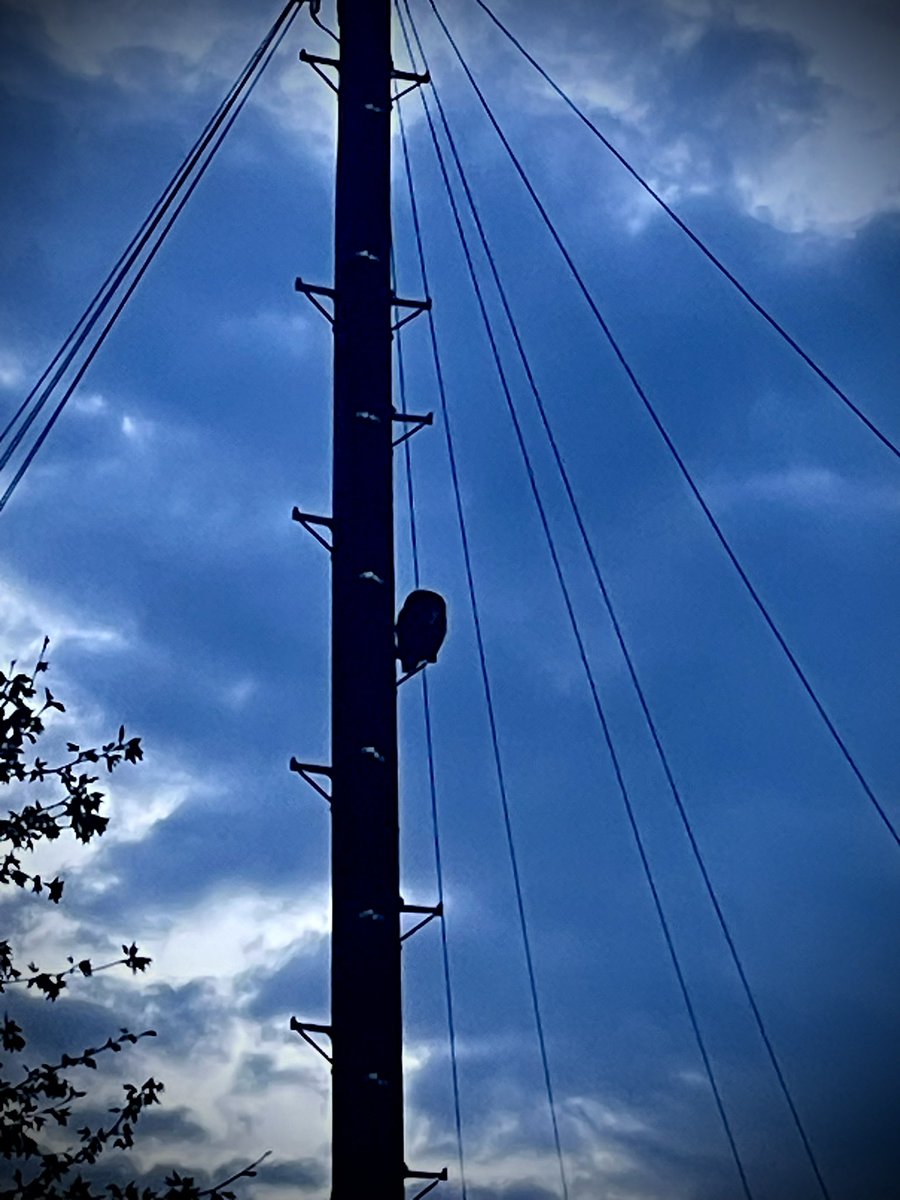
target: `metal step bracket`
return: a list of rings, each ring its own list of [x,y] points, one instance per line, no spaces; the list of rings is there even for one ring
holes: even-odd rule
[[[393,307],[413,310],[408,314],[392,325],[392,332],[396,332],[406,324],[425,311],[430,311],[432,307],[432,302],[430,298],[420,300],[404,299],[393,295],[390,301]]]
[[[333,545],[314,528],[318,526],[329,529],[333,529],[333,523],[331,518],[302,511],[295,505],[292,510],[292,520],[298,523],[309,533],[328,551],[332,553]]]
[[[448,1177],[448,1173],[447,1168],[443,1168],[440,1172],[428,1172],[416,1171],[410,1170],[404,1163],[404,1180],[430,1180],[427,1186],[415,1194],[410,1200],[422,1200],[423,1197],[430,1192],[441,1182],[447,1181]]]
[[[316,298],[322,296],[334,302],[336,297],[336,289],[307,283],[302,278],[296,277],[294,287],[296,292],[303,293],[332,326],[334,322],[334,315]]]
[[[299,60],[303,63],[311,66],[316,73],[328,86],[333,92],[338,93],[338,86],[322,69],[323,65],[339,71],[340,65],[338,60],[318,55],[308,53],[304,48],[299,51]],[[325,32],[332,33],[327,28]]]
[[[299,762],[295,757],[291,757],[288,769],[301,776],[308,785],[330,804],[332,799],[331,795],[318,781],[315,776],[331,779],[332,775],[331,767],[321,765]]]
[[[297,1018],[292,1016],[290,1020],[290,1029],[297,1033],[332,1066],[332,1058],[318,1043],[310,1034],[317,1033],[327,1036],[330,1040],[332,1036],[332,1026],[304,1022],[300,1022]]]
[[[427,664],[422,663],[411,671],[404,674],[399,677],[396,684],[398,688],[403,684],[424,670]]]
[[[407,429],[402,435],[394,440],[392,444],[394,449],[419,432],[424,428],[432,426],[434,422],[434,412],[423,414],[399,413],[395,412],[393,418],[394,422],[411,424],[412,428]]]
[[[399,92],[395,93],[392,99],[392,103],[396,104],[402,98],[417,88],[431,83],[430,73],[426,72],[422,74],[398,70],[392,71],[392,79],[398,81],[409,83],[409,86]]]
[[[400,901],[400,912],[420,915],[424,915],[424,919],[422,919],[400,936],[401,943],[408,939],[437,917],[443,917],[443,904],[439,902],[436,906],[406,905],[401,896]]]

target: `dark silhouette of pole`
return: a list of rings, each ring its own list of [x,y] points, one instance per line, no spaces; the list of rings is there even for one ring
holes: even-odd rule
[[[404,1177],[400,924],[393,518],[390,155],[391,83],[390,0],[338,0],[340,54],[335,232],[332,669],[332,912],[333,1200],[402,1198]]]

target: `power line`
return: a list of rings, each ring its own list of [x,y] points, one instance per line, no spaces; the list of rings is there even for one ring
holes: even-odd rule
[[[431,136],[472,283],[489,341],[495,365],[551,558],[604,739],[646,880],[717,1109],[745,1195],[750,1200],[751,1194],[745,1171],[702,1033],[658,889],[612,735],[569,590],[508,383],[452,188],[427,101],[423,95],[422,99]],[[426,72],[428,65],[407,0],[403,1]],[[444,128],[459,167],[459,161],[450,130],[444,117]],[[473,216],[483,237],[483,229],[477,212],[473,207]],[[443,108],[435,86],[435,101],[443,116]]]
[[[427,0],[492,125],[566,263],[569,270],[621,366],[677,465],[679,470],[750,596],[788,660],[839,750],[896,844],[900,847],[900,834],[863,774],[853,755],[824,707],[810,681],[749,577],[696,483],[690,471],[625,355],[566,246],[503,131],[465,59],[433,0]]]
[[[637,170],[493,12],[483,0],[474,0],[539,74],[645,191],[752,307],[799,356],[818,377],[870,431],[896,456],[900,458],[900,449],[887,435],[883,433],[769,311],[762,303],[755,298],[733,273]]]
[[[489,674],[467,528],[461,495],[457,462],[439,348],[433,315],[430,309],[427,314],[434,368],[444,428],[453,491],[463,553],[467,585],[488,719],[490,739],[525,959],[526,969],[563,1197],[568,1199],[568,1186],[559,1133],[559,1124],[549,1065],[549,1061],[524,902],[523,890],[516,849]],[[428,276],[415,190],[409,162],[407,143],[403,138],[407,183],[418,259],[425,296],[429,295]],[[396,7],[411,58],[411,50],[398,3]]]
[[[830,1200],[830,1195],[764,1022],[731,932],[706,866],[690,820],[672,771],[593,547],[575,494],[503,284],[437,85],[432,82],[432,92],[441,122],[509,327],[529,384],[601,596],[612,625],[671,793],[705,887],[724,937],[758,1030],[824,1200]],[[539,495],[509,391],[503,387],[545,532],[551,541],[551,552],[573,626],[575,621]],[[576,627],[575,635],[581,651],[584,644]],[[585,663],[589,678],[593,683],[590,667]]]
[[[433,837],[438,902],[441,912],[440,933],[451,1070],[451,1080],[457,1153],[460,1175],[461,1200],[468,1200],[463,1137],[457,1043],[452,988],[448,938],[444,900],[444,875],[440,836],[432,724],[427,671],[421,671],[423,716]],[[418,546],[418,534],[414,498],[414,482],[410,443],[408,439],[404,444],[405,473],[414,587],[419,588],[421,582]],[[402,335],[399,330],[396,338],[399,392],[402,412],[407,413],[405,368],[402,345]],[[405,133],[401,108],[398,103],[397,109],[405,151]]]
[[[257,49],[200,134],[176,171],[166,185],[145,219],[111,269],[47,366],[0,434],[1,445],[62,358],[66,359],[48,387],[44,397],[54,388],[99,317],[101,311],[108,303],[160,219],[156,216],[168,207],[190,173],[215,130],[222,114],[226,112],[234,97],[242,88],[246,79],[266,47],[270,33]],[[79,330],[87,323],[79,338]],[[66,356],[66,349],[71,346],[71,351]]]
[[[57,363],[56,371],[0,458],[0,471],[6,466],[112,300],[172,205],[178,193],[195,171],[192,179],[138,270],[0,499],[1,514],[37,454],[149,266],[218,150],[302,6],[302,0],[289,0],[269,31],[222,102],[176,173],[47,368],[0,436],[1,443]],[[200,161],[208,149],[207,157]]]

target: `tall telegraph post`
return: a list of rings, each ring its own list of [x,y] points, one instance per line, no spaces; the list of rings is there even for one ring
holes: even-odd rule
[[[328,1028],[291,1021],[300,1035],[328,1032],[332,1051],[332,1200],[403,1200],[405,1179],[431,1180],[422,1195],[447,1173],[409,1171],[404,1163],[400,918],[404,906],[400,898],[393,511],[393,445],[396,416],[392,402],[392,314],[397,306],[421,311],[426,302],[398,300],[391,291],[391,88],[398,77],[414,86],[427,78],[392,70],[390,0],[338,0],[339,60],[301,53],[305,62],[338,69],[338,128],[333,289],[296,283],[312,299],[325,294],[333,301],[333,489],[331,518],[318,518],[294,510],[298,521],[330,527],[332,567],[332,760],[328,769],[291,762],[309,780],[309,771],[330,775],[332,826],[332,1017]],[[408,906],[409,910],[437,916],[439,910]]]
[[[403,1196],[403,1121],[396,676],[394,641],[393,451],[390,163],[391,89],[390,0],[338,0],[340,47],[335,235],[332,665],[332,887],[333,1200],[357,1200],[362,1196],[391,1198]]]

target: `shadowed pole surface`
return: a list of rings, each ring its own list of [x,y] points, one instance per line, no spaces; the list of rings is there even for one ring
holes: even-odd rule
[[[333,1055],[333,1200],[357,1200],[361,1196],[400,1198],[403,1194],[403,1118],[399,900],[399,873],[392,462],[390,215],[390,0],[339,0],[340,66],[335,241],[332,666],[333,869],[332,1013]]]

